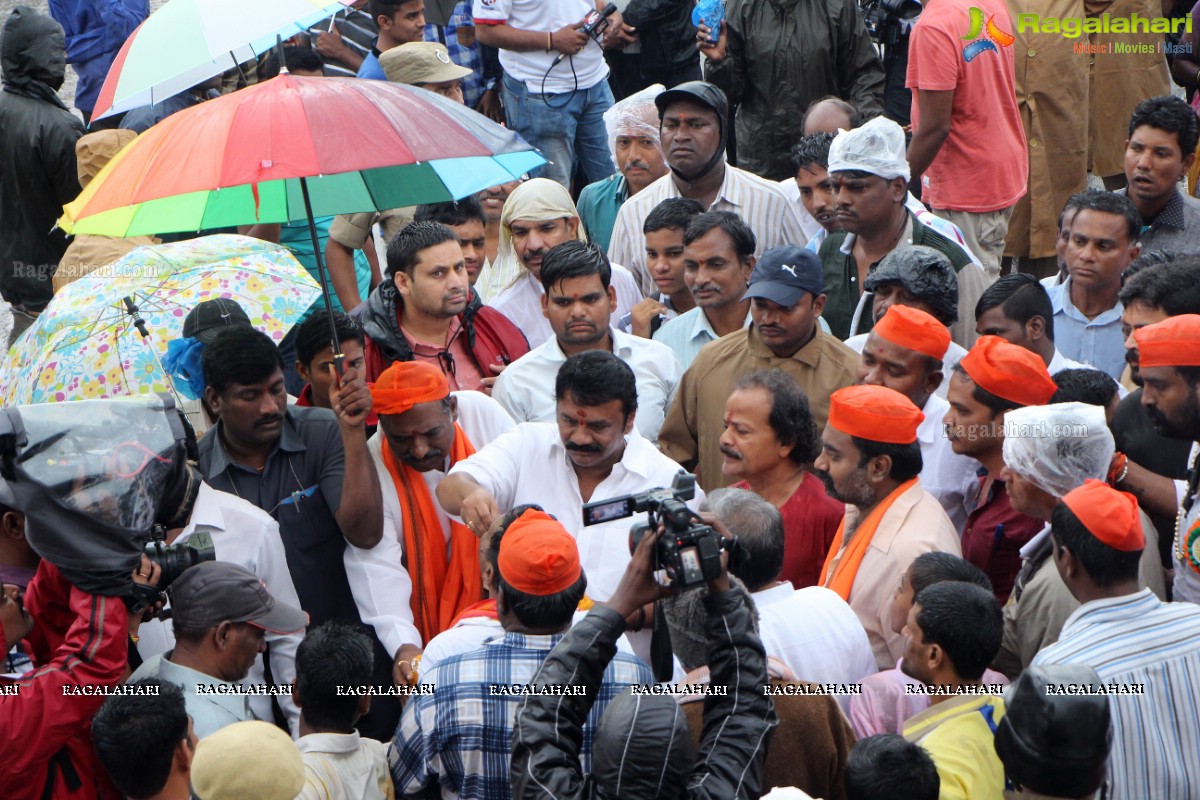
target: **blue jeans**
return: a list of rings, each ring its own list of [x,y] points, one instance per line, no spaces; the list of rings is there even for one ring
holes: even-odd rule
[[[615,101],[606,79],[589,88],[577,90],[572,97],[571,92],[543,95],[530,93],[524,83],[505,74],[502,96],[508,126],[541,152],[551,162],[535,170],[534,176],[552,179],[569,188],[573,166],[577,160],[586,174],[588,182],[597,182],[616,172],[602,115]]]

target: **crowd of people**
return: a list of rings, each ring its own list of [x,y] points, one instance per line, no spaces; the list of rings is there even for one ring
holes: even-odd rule
[[[66,237],[53,223],[105,164],[162,119],[285,70],[306,80],[384,80],[435,92],[513,130],[548,159],[534,172],[459,200],[316,219],[220,230],[281,244],[319,281],[326,259],[332,309],[318,303],[277,343],[229,296],[192,307],[163,364],[181,397],[184,490],[160,510],[165,545],[200,556],[181,566],[140,548],[94,583],[45,536],[19,449],[0,435],[0,630],[8,675],[0,679],[0,796],[49,800],[292,800],[658,798],[879,800],[1025,797],[1184,800],[1200,797],[1200,710],[1184,700],[1200,675],[1200,204],[1188,187],[1200,144],[1200,103],[1171,95],[1168,76],[1197,91],[1191,29],[1163,49],[1161,33],[1094,33],[1084,53],[1059,34],[1018,24],[1020,0],[932,0],[914,17],[904,3],[727,0],[722,20],[692,18],[693,3],[621,0],[598,27],[594,0],[360,0],[259,58],[153,105],[93,120],[100,79],[147,10],[145,1],[50,2],[53,17],[18,6],[0,33],[0,291],[20,330],[35,322],[67,285],[160,238]],[[75,116],[58,96],[68,63],[79,73]],[[1109,16],[1155,16],[1141,0],[1115,0]],[[94,537],[116,547],[122,528],[96,517]]]

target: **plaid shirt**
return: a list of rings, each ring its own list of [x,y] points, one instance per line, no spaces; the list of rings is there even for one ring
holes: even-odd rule
[[[440,661],[421,681],[437,686],[433,694],[412,697],[407,703],[387,757],[398,797],[418,796],[438,785],[443,798],[506,800],[510,799],[509,772],[512,732],[517,710],[524,697],[519,694],[493,695],[492,686],[525,686],[532,682],[544,659],[564,635],[528,635],[510,632],[486,642],[482,648]],[[585,726],[581,757],[585,773],[589,771],[594,732],[609,701],[630,684],[653,684],[652,670],[634,656],[618,651],[606,670],[598,698],[590,712]]]
[[[461,0],[455,7],[446,26],[426,24],[424,35],[425,41],[440,42],[446,46],[450,59],[454,64],[472,70],[472,74],[465,77],[461,80],[465,106],[475,109],[488,85],[495,86],[496,76],[485,77],[484,61],[481,52],[481,47],[476,41],[469,45],[464,45],[459,42],[457,32],[460,27],[474,28],[471,0]]]

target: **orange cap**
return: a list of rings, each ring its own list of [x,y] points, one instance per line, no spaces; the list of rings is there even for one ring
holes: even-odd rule
[[[517,590],[535,596],[546,596],[558,593],[573,585],[580,577],[582,570],[576,541],[559,522],[544,512],[530,509],[509,525],[501,540],[497,561],[499,572],[504,581]]]
[[[1138,350],[1139,367],[1192,366],[1200,366],[1200,315],[1187,314],[1172,317],[1137,330],[1133,334]]]
[[[405,413],[417,404],[440,400],[450,396],[449,384],[443,372],[428,362],[415,361],[397,362],[388,367],[370,387],[375,413],[382,415],[397,415]]]
[[[902,305],[891,305],[882,318],[874,325],[873,332],[877,335],[896,345],[918,352],[936,359],[943,359],[951,341],[949,330],[930,314],[919,309]]]
[[[1129,552],[1144,549],[1145,539],[1137,501],[1131,494],[1119,491],[1098,480],[1088,478],[1083,485],[1066,494],[1061,500],[1097,539],[1116,550]]]
[[[911,444],[917,440],[917,429],[925,415],[905,396],[887,387],[868,385],[855,385],[836,390],[830,397],[829,424],[836,429],[849,435],[876,442],[896,444]]]
[[[975,383],[995,396],[1023,406],[1046,405],[1058,388],[1050,376],[1042,359],[1031,351],[996,336],[981,336],[960,363],[962,367]]]

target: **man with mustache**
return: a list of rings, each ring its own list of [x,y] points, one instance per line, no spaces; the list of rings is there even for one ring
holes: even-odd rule
[[[445,373],[452,389],[489,391],[491,383],[505,366],[528,352],[528,345],[520,331],[501,314],[492,309],[471,303],[471,290],[458,233],[440,222],[424,221],[408,225],[388,244],[386,280],[371,293],[361,318],[366,337],[365,357],[367,378],[372,381],[394,362],[418,360],[434,364]]]
[[[833,499],[846,503],[846,513],[823,564],[821,585],[834,591],[849,603],[866,629],[879,670],[892,669],[904,651],[904,637],[890,625],[893,592],[913,560],[922,553],[935,550],[960,555],[959,535],[935,498],[923,489],[918,476],[924,464],[916,434],[924,415],[906,396],[882,386],[851,386],[832,393],[828,420],[821,437],[821,452],[815,462],[816,473]]]
[[[1136,495],[1140,506],[1152,519],[1159,534],[1159,546],[1164,568],[1172,572],[1175,564],[1169,547],[1174,537],[1178,509],[1185,492],[1192,445],[1190,441],[1168,437],[1159,432],[1142,401],[1143,392],[1139,356],[1134,334],[1137,330],[1182,314],[1200,314],[1200,260],[1193,257],[1147,267],[1128,277],[1118,297],[1122,305],[1122,331],[1125,336],[1125,356],[1132,380],[1138,387],[1119,403],[1111,424],[1117,449],[1128,459],[1116,487]]]
[[[818,320],[825,302],[820,264],[814,254],[800,247],[791,246],[769,249],[756,264],[742,299],[750,300],[752,324],[746,331],[735,331],[702,348],[680,382],[679,390],[659,433],[659,445],[664,454],[688,466],[694,465],[698,481],[708,490],[733,482],[721,472],[720,438],[723,431],[723,412],[730,386],[742,375],[778,368],[795,378],[808,398],[816,425],[825,424],[830,393],[853,383],[858,360],[855,353],[819,327]]]
[[[607,250],[618,211],[625,201],[668,172],[663,155],[654,98],[662,89],[662,85],[655,85],[620,101],[604,115],[610,145],[618,171],[607,178],[587,185],[579,194],[578,205],[580,216],[590,240]],[[642,291],[649,295],[654,287],[649,275],[639,276]]]
[[[585,528],[582,518],[582,504],[669,486],[681,466],[662,454],[639,433],[635,423],[639,402],[634,370],[618,356],[598,349],[570,355],[560,368],[554,382],[557,414],[553,422],[523,423],[454,466],[437,487],[437,499],[451,518],[459,518],[477,535],[482,535],[499,515],[520,504],[535,503],[559,520],[579,542],[580,556],[589,578],[588,595],[599,602],[611,597],[631,557],[628,541],[631,519],[618,517]],[[696,510],[704,497],[699,488],[689,506]]]
[[[781,514],[783,535],[779,580],[789,582],[796,590],[819,584],[821,567],[845,511],[844,506],[827,495],[822,485],[802,467],[815,459],[820,449],[819,434],[813,421],[808,401],[796,380],[781,370],[754,373],[738,379],[725,405],[724,432],[720,438],[723,475],[739,480],[731,488],[751,490],[775,506]]]
[[[1070,237],[1065,251],[1069,277],[1062,283],[1047,289],[1052,303],[1056,346],[1066,357],[1104,371],[1119,382],[1125,366],[1123,338],[1121,328],[1122,306],[1118,297],[1123,272],[1139,254],[1142,218],[1129,198],[1115,193],[1089,189],[1080,199],[1078,209],[1070,224]]]
[[[397,653],[397,678],[405,680],[418,669],[413,661],[423,644],[447,627],[460,611],[481,599],[476,537],[461,523],[450,520],[434,500],[434,492],[450,467],[513,427],[513,422],[495,401],[478,392],[451,393],[448,379],[440,369],[424,361],[397,362],[386,369],[371,387],[372,402],[379,415],[379,428],[368,444],[383,495],[384,537],[378,546],[368,551],[349,548],[345,560],[351,580],[362,589],[357,600],[365,621],[378,631],[387,651]]]
[[[1200,440],[1200,314],[1184,314],[1135,330],[1133,335],[1138,351],[1142,391],[1141,403],[1145,407],[1157,430],[1162,435],[1195,443]],[[1174,600],[1200,603],[1200,505],[1196,504],[1200,474],[1196,459],[1197,450],[1194,444],[1189,458],[1191,477],[1181,499],[1174,544]]]
[[[219,421],[199,442],[199,466],[209,486],[237,496],[264,510],[276,521],[300,605],[317,626],[329,618],[361,623],[354,591],[342,563],[348,545],[370,550],[383,536],[382,496],[366,440],[365,421],[372,408],[369,390],[356,369],[347,369],[331,390],[332,409],[287,406],[280,352],[268,336],[251,328],[233,325],[220,333],[204,350],[205,400]],[[392,705],[377,701],[360,725],[364,735],[381,738],[391,735],[399,715]],[[393,653],[384,650],[377,637],[375,683],[391,685]]]
[[[777,183],[733,166],[726,161],[726,145],[729,123],[728,101],[724,92],[710,83],[689,80],[656,96],[662,146],[670,172],[625,202],[618,213],[608,251],[611,259],[626,265],[641,278],[644,288],[649,288],[642,223],[651,210],[664,200],[673,197],[685,197],[699,201],[706,211],[734,212],[751,227],[757,238],[756,257],[769,248],[792,244],[803,245],[807,240],[794,207]]]
[[[493,267],[498,273],[515,275],[489,305],[513,322],[527,338],[531,347],[538,347],[555,335],[543,312],[544,292],[540,276],[543,259],[549,250],[569,240],[588,241],[580,223],[579,214],[567,190],[554,181],[542,178],[527,181],[512,192],[505,204],[501,219],[500,249]],[[635,276],[615,262],[612,266],[612,283],[617,303],[616,313],[619,320],[643,298]]]
[[[554,333],[553,337],[508,367],[496,380],[494,398],[517,422],[550,422],[556,417],[556,404],[551,388],[562,364],[572,355],[589,350],[604,350],[619,356],[634,372],[640,409],[637,419],[638,430],[648,441],[655,441],[664,416],[679,380],[680,370],[673,353],[664,344],[623,332],[612,325],[612,312],[616,305],[615,293],[611,283],[612,271],[606,255],[597,245],[569,240],[547,252],[539,274],[543,287],[542,310]]]
[[[892,251],[919,244],[939,251],[948,258],[956,271],[959,308],[972,309],[988,283],[984,270],[974,262],[966,248],[926,224],[921,224],[907,205],[910,170],[905,153],[905,135],[898,124],[880,116],[853,130],[840,132],[829,147],[828,171],[835,194],[836,220],[843,230],[828,234],[819,249],[828,301],[823,315],[834,335],[844,339],[871,329],[873,319],[866,295],[865,282],[878,263]],[[951,326],[952,339],[967,348],[976,338],[971,320],[959,320]]]

